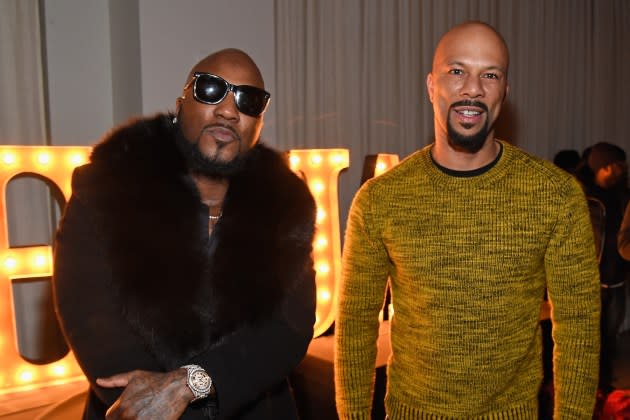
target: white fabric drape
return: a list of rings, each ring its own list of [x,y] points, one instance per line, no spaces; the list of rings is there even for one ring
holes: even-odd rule
[[[275,99],[278,125],[277,144],[282,149],[319,147],[324,148],[342,147],[350,149],[351,167],[340,183],[342,221],[359,182],[364,155],[379,153],[397,153],[402,158],[433,140],[433,116],[425,86],[426,73],[430,70],[434,47],[441,35],[454,24],[471,19],[489,22],[503,34],[511,52],[509,79],[511,88],[507,103],[497,126],[497,135],[542,158],[552,159],[557,150],[571,148],[580,151],[597,141],[606,140],[619,144],[630,153],[630,139],[623,123],[629,111],[630,80],[625,73],[630,63],[630,1],[626,0],[275,0],[277,72]]]
[[[34,0],[0,0],[0,98],[0,145],[38,145],[46,143],[46,132],[42,59],[38,2]],[[30,178],[18,178],[9,183],[6,196],[6,205],[9,222],[9,237],[11,245],[29,245],[50,243],[53,229],[50,214],[51,206],[48,187],[41,181]]]
[[[0,138],[1,144],[43,144],[45,123],[39,20],[38,2],[34,0],[0,0],[0,75]]]
[[[37,145],[46,144],[46,125],[39,11],[37,0],[0,0],[0,145]],[[28,360],[51,360],[59,358],[68,351],[59,330],[52,307],[52,294],[49,282],[44,279],[39,281],[30,281],[11,284],[19,352]],[[50,244],[56,224],[52,215],[52,202],[49,187],[42,181],[26,175],[10,181],[0,205],[5,205],[8,222],[9,243],[11,247]]]

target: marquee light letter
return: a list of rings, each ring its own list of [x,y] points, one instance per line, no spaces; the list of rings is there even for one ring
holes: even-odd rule
[[[338,178],[341,171],[349,166],[349,151],[345,149],[308,149],[306,150],[293,150],[289,152],[289,159],[291,167],[295,172],[302,174],[303,178],[309,187],[316,201],[317,211],[316,231],[313,246],[313,255],[316,273],[317,294],[316,321],[314,328],[314,337],[318,336],[325,332],[333,323],[336,315],[336,306],[338,295],[338,286],[341,269],[340,262],[341,250],[338,197]]]
[[[66,199],[69,197],[71,189],[70,183],[72,170],[87,160],[90,148],[86,147],[58,147],[0,146],[0,183],[2,198],[0,208],[0,355],[0,395],[80,380],[83,376],[71,352],[61,359],[53,363],[45,365],[38,365],[25,361],[19,354],[11,288],[12,280],[50,276],[52,272],[52,251],[50,246],[37,246],[10,248],[8,234],[6,204],[5,198],[8,184],[11,179],[21,174],[35,174],[40,175],[59,188]]]

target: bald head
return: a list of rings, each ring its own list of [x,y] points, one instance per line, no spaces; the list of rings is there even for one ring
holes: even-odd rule
[[[197,63],[191,70],[187,78],[187,82],[195,72],[202,72],[219,67],[229,67],[233,69],[239,69],[244,73],[248,73],[248,76],[256,83],[251,85],[264,89],[264,81],[259,68],[250,56],[242,50],[234,48],[228,48],[216,52],[209,55]]]
[[[463,48],[469,49],[469,53],[482,57],[489,55],[495,58],[502,68],[501,70],[507,75],[509,64],[509,53],[507,45],[505,41],[499,32],[491,26],[485,23],[476,21],[469,21],[455,26],[443,35],[439,41],[436,48],[433,59],[433,71],[448,58]]]

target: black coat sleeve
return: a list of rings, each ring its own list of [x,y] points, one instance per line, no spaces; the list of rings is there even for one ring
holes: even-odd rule
[[[90,383],[92,396],[96,396],[108,408],[121,394],[121,389],[106,389],[95,385],[96,377],[106,377],[111,375],[136,369],[157,370],[158,365],[136,336],[127,328],[120,310],[113,304],[115,297],[110,281],[112,274],[106,253],[102,235],[89,206],[76,197],[72,197],[67,204],[55,238],[54,255],[53,287],[55,310],[65,337],[79,364]]]
[[[222,340],[208,351],[195,358],[191,363],[199,364],[207,370],[216,385],[219,413],[221,419],[231,418],[250,403],[264,397],[265,393],[282,383],[303,358],[312,338],[315,319],[315,286],[313,268],[305,267],[298,280],[283,302],[281,309],[277,311],[272,319],[261,324],[244,326]]]

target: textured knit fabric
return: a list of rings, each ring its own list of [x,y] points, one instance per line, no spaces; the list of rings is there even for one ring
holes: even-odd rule
[[[385,404],[390,419],[533,419],[537,417],[537,393],[543,376],[539,316],[546,286],[552,306],[556,402],[556,419],[590,419],[594,407],[598,369],[599,333],[599,281],[592,231],[586,202],[580,186],[569,174],[504,142],[502,156],[488,172],[472,177],[450,176],[439,170],[430,158],[430,145],[419,151],[382,176],[368,181],[355,196],[349,217],[344,248],[341,292],[336,331],[335,375],[338,411],[341,419],[370,419],[378,321],[388,277],[391,283],[394,311],[391,326],[392,353],[388,363],[388,387]]]

